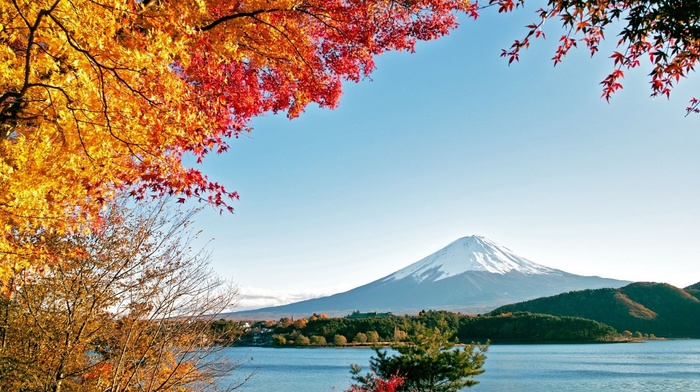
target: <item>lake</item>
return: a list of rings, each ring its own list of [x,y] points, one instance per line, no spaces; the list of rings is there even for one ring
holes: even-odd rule
[[[470,391],[687,391],[700,391],[700,340],[670,340],[638,343],[559,345],[492,345],[487,353],[484,374],[475,378],[481,382]],[[310,349],[242,347],[226,348],[227,357],[249,360],[226,381],[235,381],[255,370],[255,375],[239,390],[247,392],[342,392],[351,385],[349,369],[351,363],[356,363],[367,369],[373,350],[366,348],[326,348]]]

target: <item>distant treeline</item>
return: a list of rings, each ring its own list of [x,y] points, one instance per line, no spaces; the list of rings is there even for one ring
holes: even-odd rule
[[[486,315],[467,315],[445,311],[424,311],[415,316],[398,316],[390,315],[359,317],[330,318],[324,315],[315,315],[295,320],[284,318],[277,322],[266,322],[248,323],[240,340],[241,344],[254,344],[284,346],[302,346],[313,345],[322,346],[371,345],[402,341],[421,328],[438,328],[452,334],[459,343],[485,342],[490,341],[494,343],[520,342],[530,343],[553,342],[602,342],[623,339],[614,328],[595,321],[576,317],[562,317],[524,312],[515,312],[496,316]]]
[[[614,328],[596,321],[578,317],[556,316],[526,312],[516,312],[512,313],[505,313],[493,316],[465,317],[460,319],[458,335],[461,342],[479,341],[490,340],[494,342],[602,342],[620,340],[621,338]]]

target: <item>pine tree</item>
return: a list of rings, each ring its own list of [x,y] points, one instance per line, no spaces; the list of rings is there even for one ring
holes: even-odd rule
[[[482,368],[486,357],[487,345],[478,345],[472,344],[462,348],[456,347],[452,332],[446,330],[444,325],[430,329],[419,324],[406,342],[393,345],[392,349],[398,352],[398,355],[391,355],[385,350],[375,348],[376,356],[370,359],[370,369],[371,373],[364,376],[360,375],[361,369],[357,366],[352,366],[353,379],[358,383],[353,385],[354,390],[361,390],[372,391],[371,385],[378,379],[387,380],[398,377],[404,381],[397,391],[454,392],[475,385],[479,382],[473,378],[485,372]]]

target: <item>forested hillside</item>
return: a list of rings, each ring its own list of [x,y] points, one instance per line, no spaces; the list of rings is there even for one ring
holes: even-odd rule
[[[490,314],[497,315],[512,312],[523,311],[563,316],[580,317],[595,320],[613,327],[618,331],[628,330],[670,338],[700,338],[700,300],[695,296],[699,291],[691,286],[688,291],[667,284],[642,282],[634,283],[619,289],[603,289],[572,292],[501,307],[495,310]]]

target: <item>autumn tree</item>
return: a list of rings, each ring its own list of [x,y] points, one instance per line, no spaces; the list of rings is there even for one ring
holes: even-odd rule
[[[368,331],[366,334],[367,342],[372,343],[378,343],[379,341],[379,335],[377,331]]]
[[[274,345],[279,346],[283,346],[287,344],[287,340],[284,335],[275,334],[274,336],[273,334],[273,341]]]
[[[49,236],[44,241],[62,258],[43,270],[24,270],[15,276],[13,296],[1,303],[0,388],[4,391],[34,390],[41,391],[128,391],[217,390],[217,378],[234,369],[237,364],[220,355],[222,339],[233,338],[229,330],[221,331],[212,327],[219,314],[234,304],[235,292],[227,283],[213,276],[208,266],[207,253],[189,251],[190,235],[186,226],[189,216],[169,212],[164,203],[132,209],[114,202],[104,214],[104,229],[87,235]]]
[[[676,84],[691,73],[700,58],[700,0],[644,0],[626,1],[604,0],[548,0],[546,5],[536,11],[537,17],[535,22],[527,26],[527,33],[524,38],[515,41],[511,47],[502,51],[502,56],[507,58],[509,63],[519,60],[521,49],[529,47],[533,39],[545,38],[544,24],[553,18],[561,23],[563,32],[558,39],[560,43],[552,59],[555,65],[561,62],[570,50],[579,46],[585,47],[592,56],[598,52],[600,43],[611,31],[618,36],[617,49],[609,55],[613,60],[613,70],[601,83],[603,87],[602,96],[608,101],[617,90],[622,88],[622,80],[626,70],[639,67],[645,62],[650,63],[649,74],[652,96],[669,96]],[[499,12],[508,12],[525,5],[525,0],[489,0],[485,7],[497,7]],[[700,113],[700,101],[693,98],[686,109],[687,113]]]
[[[303,329],[308,323],[308,319],[304,318],[299,318],[292,323],[293,327],[297,329]]]
[[[373,56],[389,50],[412,50],[416,41],[438,38],[456,26],[456,12],[473,8],[464,0],[414,0],[409,2],[392,0],[200,0],[186,1],[154,0],[8,0],[0,2],[0,227],[0,275],[6,279],[25,268],[50,263],[50,247],[32,240],[40,233],[76,233],[100,228],[100,209],[121,190],[138,197],[176,195],[180,202],[193,197],[221,209],[231,209],[230,202],[238,196],[185,162],[190,158],[200,163],[210,152],[220,153],[228,150],[227,139],[247,130],[250,119],[266,112],[287,112],[290,118],[298,116],[310,102],[332,109],[338,104],[343,80],[360,81],[374,69]]]
[[[336,333],[333,337],[333,344],[337,346],[343,346],[347,345],[347,339],[345,336],[337,334]]]
[[[366,334],[362,332],[358,332],[355,336],[352,341],[353,343],[357,343],[362,344],[367,343],[368,339]]]
[[[457,392],[466,387],[471,387],[479,382],[473,378],[483,372],[483,365],[486,358],[485,353],[488,347],[484,345],[470,345],[460,348],[456,348],[451,333],[446,331],[444,327],[427,328],[419,324],[410,336],[405,344],[396,344],[391,347],[399,354],[391,356],[388,351],[378,348],[374,349],[376,354],[370,360],[370,373],[362,376],[360,367],[353,365],[351,369],[355,382],[352,391],[371,391],[376,389],[377,380],[390,381],[396,378],[402,381],[395,391],[452,392]]]
[[[311,344],[311,341],[309,337],[302,335],[304,334],[298,333],[294,338],[294,344],[297,345],[302,346],[306,346]]]

